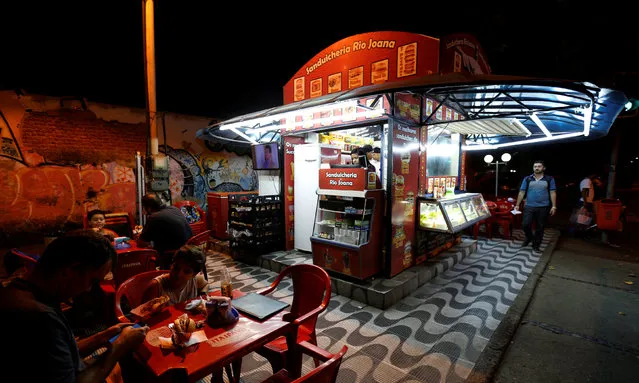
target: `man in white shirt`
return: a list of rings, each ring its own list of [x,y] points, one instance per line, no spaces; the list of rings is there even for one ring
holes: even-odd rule
[[[594,201],[595,195],[595,188],[598,184],[598,176],[594,173],[585,177],[580,183],[579,187],[581,195],[579,206],[586,206],[589,210]]]
[[[375,166],[377,175],[380,179],[381,181],[381,171],[380,154],[381,150],[377,147],[375,147],[372,152],[371,157],[369,160],[369,163],[374,166]]]

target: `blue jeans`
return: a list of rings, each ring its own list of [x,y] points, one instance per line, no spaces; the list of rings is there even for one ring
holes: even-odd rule
[[[550,208],[548,207],[530,207],[526,206],[523,213],[522,226],[526,236],[526,240],[533,243],[533,247],[539,247],[543,238],[544,228],[547,221]],[[535,224],[535,233],[532,232],[532,227],[533,219]]]

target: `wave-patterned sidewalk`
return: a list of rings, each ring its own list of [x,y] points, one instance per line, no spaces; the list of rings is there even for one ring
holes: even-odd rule
[[[381,310],[338,295],[332,297],[329,307],[320,317],[317,324],[318,345],[334,352],[346,343],[350,348],[340,369],[337,382],[461,382],[467,378],[493,333],[503,318],[540,258],[541,253],[534,253],[531,247],[520,248],[523,233],[516,231],[514,240],[478,239],[477,251],[424,285],[387,310]],[[223,264],[231,269],[234,287],[246,292],[254,291],[266,286],[276,277],[275,272],[238,263],[227,257],[213,256],[206,261],[211,281],[218,281],[216,272]],[[246,383],[259,382],[271,374],[270,365],[257,354],[250,354],[243,359],[242,378]],[[274,297],[291,303],[293,290],[289,283],[282,283]],[[541,247],[543,251],[558,233],[548,230]],[[313,368],[312,361],[306,360],[304,370]]]

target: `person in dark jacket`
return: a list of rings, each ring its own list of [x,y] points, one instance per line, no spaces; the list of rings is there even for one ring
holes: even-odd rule
[[[151,247],[158,251],[160,257],[159,264],[162,269],[169,269],[171,262],[171,257],[168,256],[171,251],[175,251],[185,244],[192,235],[192,230],[182,212],[177,207],[171,206],[167,206],[156,193],[149,193],[142,197],[142,206],[148,216],[146,223],[137,241],[138,247]]]

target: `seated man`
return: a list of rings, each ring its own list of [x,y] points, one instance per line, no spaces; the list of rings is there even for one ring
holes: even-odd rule
[[[91,230],[83,230],[57,239],[48,246],[32,272],[24,279],[18,278],[5,288],[0,289],[0,326],[4,327],[3,342],[11,348],[0,360],[0,367],[4,372],[13,371],[20,375],[19,380],[27,382],[102,382],[113,377],[110,372],[117,371],[117,362],[144,341],[148,327],[133,328],[128,324],[118,324],[77,344],[69,323],[60,309],[61,303],[73,298],[90,289],[93,283],[102,279],[110,271],[116,252],[107,238]],[[106,344],[110,338],[120,334],[98,361],[87,367],[82,360],[82,355],[88,355]]]
[[[178,249],[185,244],[192,235],[192,230],[182,212],[177,208],[173,206],[166,206],[159,196],[154,193],[149,193],[142,197],[142,205],[147,215],[147,221],[137,241],[138,247],[152,247],[158,251],[159,257],[158,263],[161,269],[168,269],[171,264],[171,257],[167,253]]]

